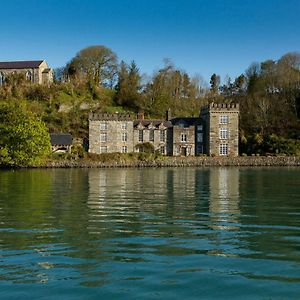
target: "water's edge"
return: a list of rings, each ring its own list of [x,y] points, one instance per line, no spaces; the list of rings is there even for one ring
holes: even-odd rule
[[[42,166],[37,166],[34,168],[118,168],[131,167],[135,168],[152,167],[156,168],[159,167],[198,167],[221,166],[245,166],[249,167],[272,166],[300,166],[300,157],[292,156],[280,156],[276,157],[268,156],[253,156],[251,157],[165,157],[161,159],[140,161],[114,161],[104,162],[85,160],[64,160],[50,161]]]

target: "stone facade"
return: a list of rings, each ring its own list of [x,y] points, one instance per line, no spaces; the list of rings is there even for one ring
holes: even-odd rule
[[[5,78],[9,75],[13,73],[23,73],[26,79],[31,82],[37,84],[50,84],[53,80],[53,70],[50,68],[45,60],[38,61],[22,61],[4,62],[0,62],[0,86],[5,83]]]
[[[204,127],[204,153],[211,156],[238,156],[239,128],[239,104],[218,104],[212,103],[207,106],[202,108],[200,112],[200,117],[203,121]]]
[[[167,120],[146,120],[140,113],[135,120],[131,115],[123,114],[90,114],[89,119],[89,152],[93,153],[116,152],[136,152],[143,151],[146,142],[151,144],[154,151],[157,151],[164,155],[175,156],[195,156],[203,154],[214,156],[238,156],[238,129],[239,107],[235,104],[228,105],[224,104],[213,104],[213,103],[201,109],[199,118],[178,118],[170,119],[170,110],[167,114]]]
[[[130,114],[90,114],[89,119],[89,152],[94,153],[107,153],[120,152],[122,153],[133,152],[134,148],[133,129],[133,120]]]

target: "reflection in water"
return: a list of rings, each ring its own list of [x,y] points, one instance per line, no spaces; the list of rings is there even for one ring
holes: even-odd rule
[[[94,299],[103,298],[130,299],[134,297],[153,299],[157,298],[174,299],[174,295],[184,298],[196,298],[204,293],[206,299],[240,299],[245,292],[251,298],[295,298],[300,292],[299,284],[300,248],[300,171],[296,169],[261,169],[217,168],[182,168],[178,169],[97,169],[75,170],[39,170],[8,172],[0,172],[0,299],[18,298],[17,283],[21,283],[42,297],[45,290],[36,286],[41,283],[51,288],[52,294],[59,298],[83,298],[87,295]],[[66,291],[66,282],[72,291]],[[216,281],[221,289],[216,289]]]
[[[239,206],[239,178],[240,170],[237,168],[223,168],[212,168],[210,171],[210,202],[209,209],[211,217],[212,223],[212,228],[228,230],[238,230],[237,224],[233,225],[231,224],[239,222],[238,218],[240,213]]]

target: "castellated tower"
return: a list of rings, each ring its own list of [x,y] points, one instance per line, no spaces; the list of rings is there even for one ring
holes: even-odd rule
[[[200,113],[200,117],[203,121],[204,129],[204,153],[213,156],[238,156],[239,126],[239,104],[221,104],[211,103],[201,109]]]

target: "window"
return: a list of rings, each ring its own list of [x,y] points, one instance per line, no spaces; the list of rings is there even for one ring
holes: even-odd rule
[[[100,130],[107,130],[107,123],[100,123]]]
[[[150,130],[149,133],[149,141],[154,141],[154,130]]]
[[[31,81],[32,81],[32,72],[31,71],[27,71],[26,74],[26,80]]]
[[[165,146],[160,146],[160,152],[161,154],[165,154]]]
[[[203,125],[197,125],[197,131],[203,131]]]
[[[139,142],[143,142],[143,130],[139,130]]]
[[[4,73],[0,72],[0,85],[1,87],[4,83],[5,79]]]
[[[228,139],[229,134],[228,133],[228,128],[220,128],[219,135],[220,139]]]
[[[197,142],[202,143],[203,141],[203,133],[197,133]]]
[[[107,146],[100,146],[100,153],[107,153]]]
[[[219,154],[221,155],[225,155],[223,156],[228,155],[228,144],[220,144],[219,149]]]
[[[121,128],[123,129],[121,130],[126,130],[127,128],[127,123],[122,123]]]
[[[122,153],[127,153],[128,151],[128,150],[127,146],[122,146]]]
[[[107,133],[100,133],[100,142],[107,142]]]
[[[163,142],[164,142],[166,138],[166,134],[165,130],[160,130],[160,141]]]
[[[182,133],[181,136],[181,142],[187,142],[187,134]]]
[[[122,133],[122,141],[125,142],[127,141],[127,133],[125,132],[126,133]]]
[[[228,115],[221,115],[219,119],[219,124],[228,124],[229,120],[229,119]]]

